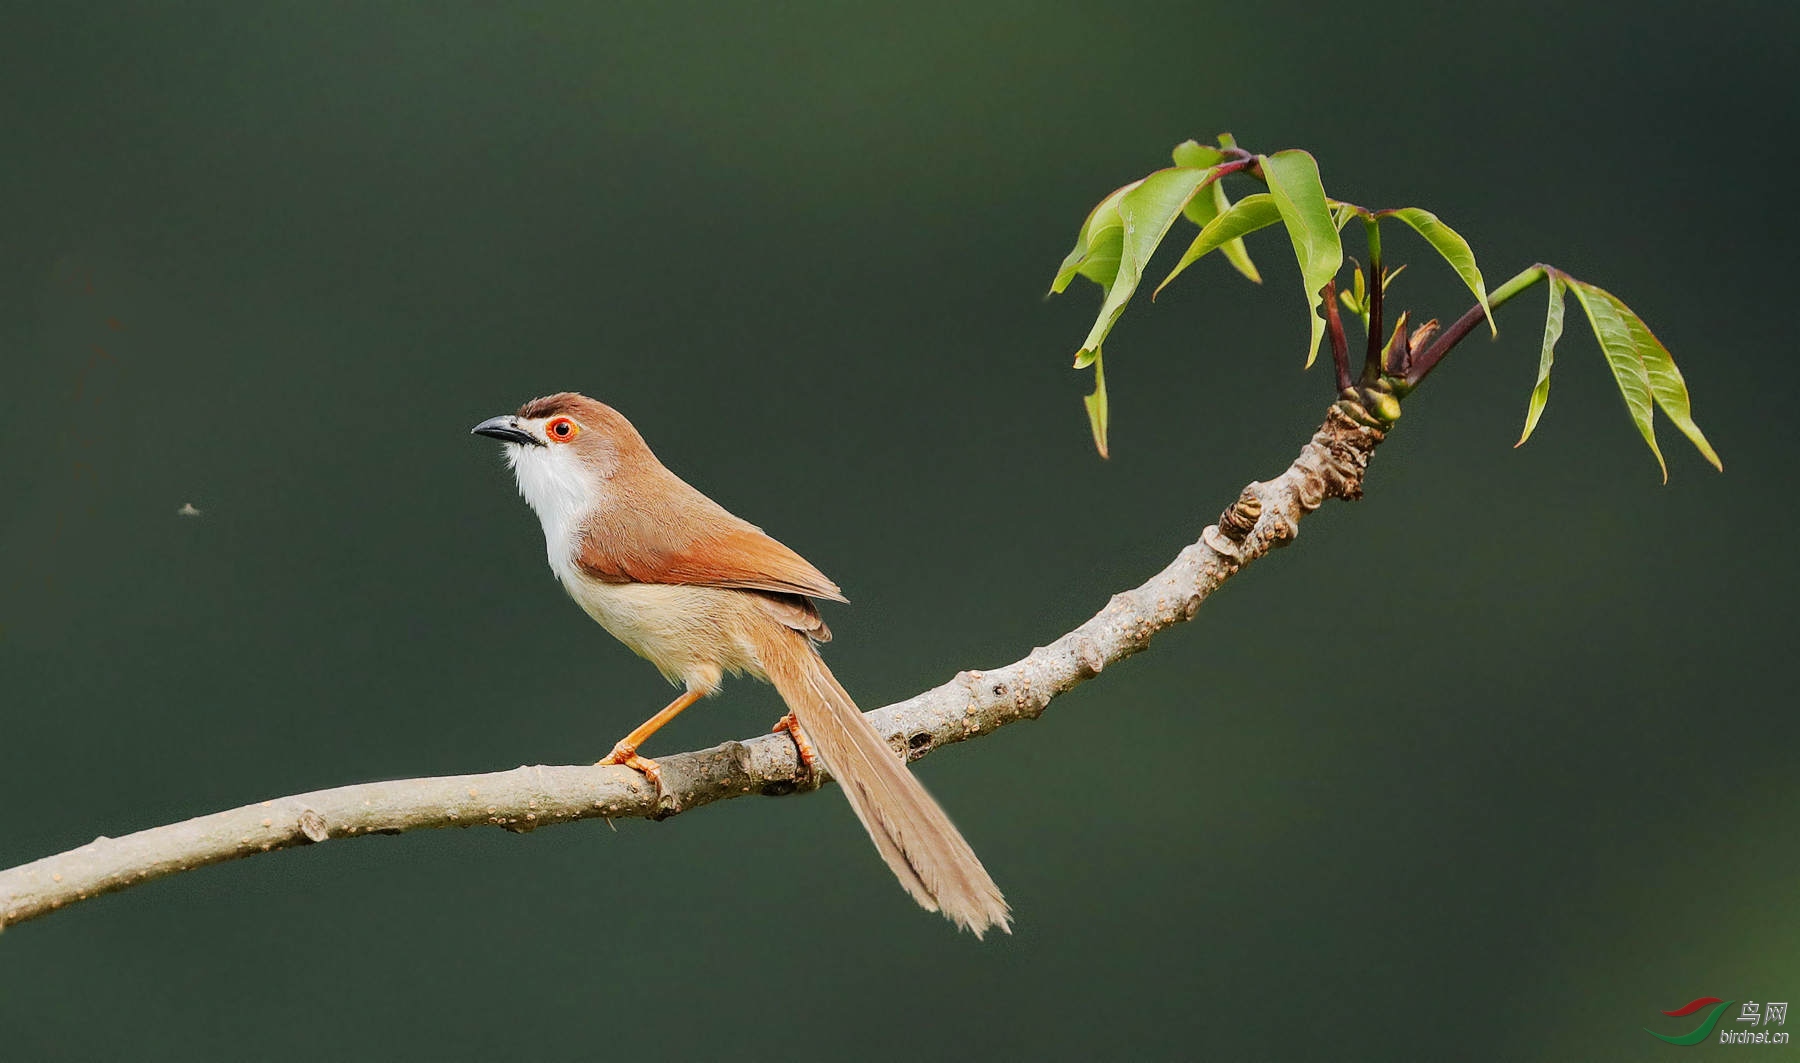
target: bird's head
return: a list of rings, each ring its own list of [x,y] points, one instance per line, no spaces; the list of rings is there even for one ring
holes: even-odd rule
[[[472,433],[501,440],[522,494],[544,524],[547,537],[571,534],[590,511],[608,495],[608,484],[622,469],[648,455],[648,449],[632,425],[613,408],[576,392],[565,392],[530,400],[515,413],[492,417],[473,427]]]

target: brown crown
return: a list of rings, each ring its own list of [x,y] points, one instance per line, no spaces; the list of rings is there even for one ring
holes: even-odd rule
[[[518,412],[518,416],[523,419],[537,419],[560,415],[573,416],[584,406],[593,401],[575,392],[562,392],[533,399],[523,405]]]

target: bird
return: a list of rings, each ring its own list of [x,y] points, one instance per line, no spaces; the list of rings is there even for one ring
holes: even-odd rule
[[[717,691],[725,674],[745,673],[772,684],[790,711],[774,729],[790,731],[803,761],[822,760],[891,871],[916,902],[980,938],[992,928],[1011,933],[1011,908],[971,847],[900,757],[872,727],[820,656],[818,646],[832,637],[816,601],[846,602],[838,586],[800,555],[707,497],[664,466],[631,423],[613,407],[576,392],[562,392],[527,401],[516,413],[491,417],[472,427],[472,434],[500,440],[521,494],[541,523],[549,566],[571,598],[598,624],[684,691],[621,740],[599,764],[625,764],[661,787],[657,763],[638,752],[645,740],[694,702]]]

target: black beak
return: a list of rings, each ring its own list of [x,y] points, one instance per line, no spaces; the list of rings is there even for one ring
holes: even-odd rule
[[[471,434],[486,436],[498,439],[504,442],[521,445],[543,445],[540,441],[519,427],[517,417],[513,415],[502,415],[487,419],[473,428]]]

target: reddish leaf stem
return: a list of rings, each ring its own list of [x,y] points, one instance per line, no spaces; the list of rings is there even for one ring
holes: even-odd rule
[[[1322,290],[1323,307],[1330,339],[1339,393],[1349,389],[1352,385],[1348,360],[1348,344],[1337,304],[1337,292],[1335,280],[1326,282]]]
[[[1363,377],[1365,381],[1371,382],[1388,367],[1382,365],[1384,336],[1383,305],[1384,279],[1379,247],[1371,248],[1370,283],[1368,298],[1369,321]]]
[[[1462,315],[1448,328],[1423,352],[1415,358],[1405,377],[1408,383],[1415,386],[1424,379],[1447,354],[1479,324],[1485,320],[1485,312],[1479,303]]]

